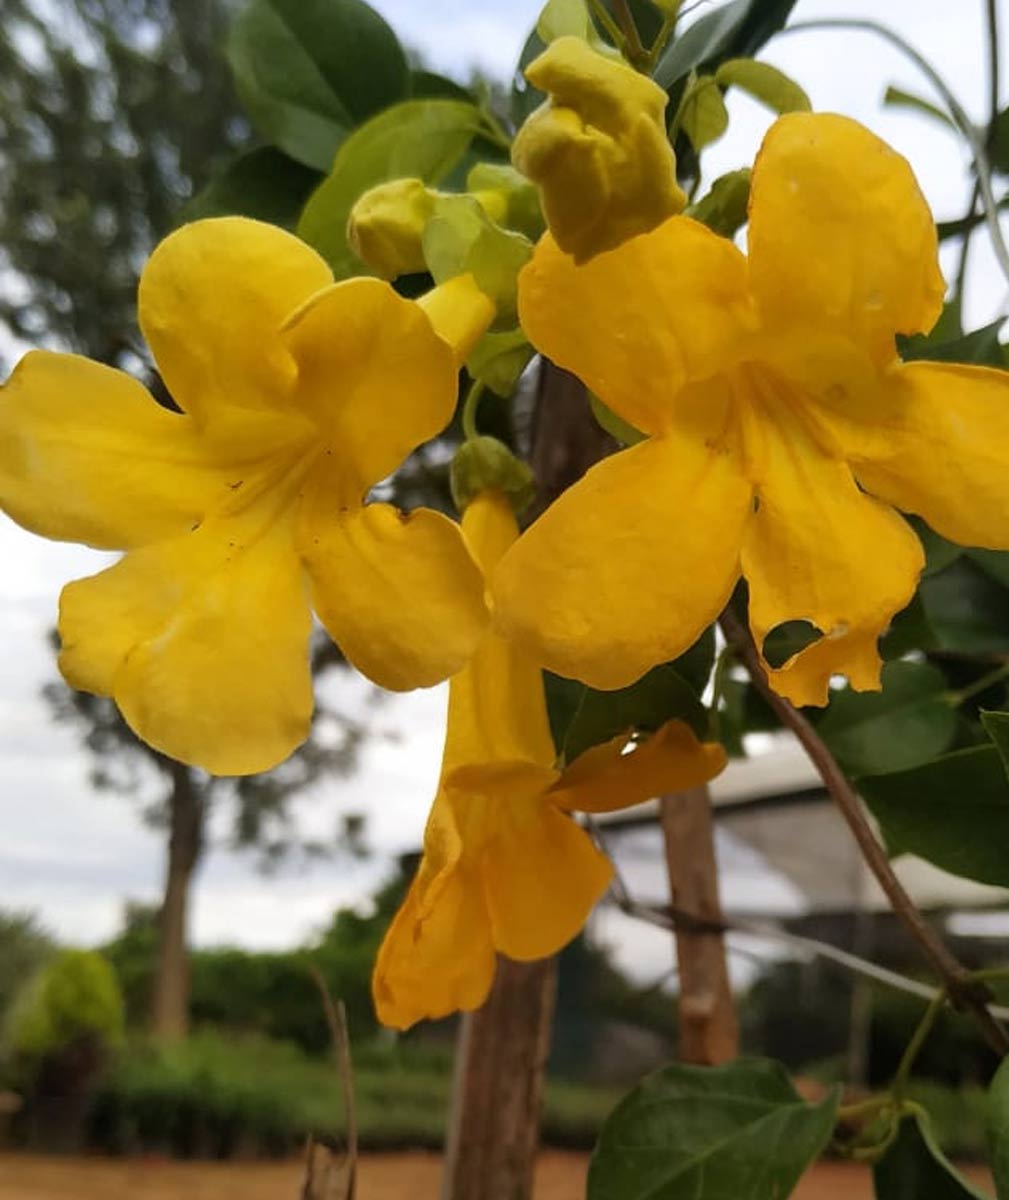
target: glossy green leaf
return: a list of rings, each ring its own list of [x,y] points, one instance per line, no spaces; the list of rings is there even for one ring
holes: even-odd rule
[[[476,199],[467,195],[446,195],[436,201],[433,213],[425,227],[422,241],[424,258],[435,281],[441,283],[461,274],[471,273],[478,287],[496,304],[496,328],[511,329],[517,322],[517,291],[518,273],[532,255],[532,243],[522,234],[502,228],[489,217]]]
[[[660,58],[654,74],[656,81],[667,90],[700,66],[735,57],[752,56],[766,43],[770,36],[785,24],[797,0],[733,0],[714,11],[705,13],[670,44]]]
[[[239,94],[259,130],[288,155],[307,166],[328,171],[338,146],[351,129],[370,115],[408,95],[410,83],[407,61],[394,32],[364,0],[251,0],[233,23],[226,49]]]
[[[1002,760],[1004,769],[1009,777],[1009,713],[996,711],[985,711],[980,714],[981,722],[986,732],[991,739]]]
[[[912,515],[906,517],[923,547],[926,556],[925,575],[931,575],[943,570],[957,560],[964,552],[963,547],[944,538],[929,527],[921,518]]]
[[[646,436],[618,415],[593,393],[589,393],[589,402],[592,413],[601,428],[622,445],[629,446],[644,440]]]
[[[747,222],[751,171],[745,168],[722,175],[715,179],[706,195],[685,210],[685,214],[699,221],[720,235],[731,238]]]
[[[971,548],[961,552],[971,561],[979,567],[987,577],[1009,589],[1009,552]]]
[[[293,160],[274,147],[259,147],[236,157],[185,205],[184,219],[189,220],[230,215],[245,216],[293,229],[310,194],[323,178],[320,173]]]
[[[988,1200],[986,1194],[974,1188],[950,1163],[935,1140],[927,1114],[922,1113],[903,1120],[897,1138],[874,1168],[874,1186],[877,1200]]]
[[[498,396],[507,397],[511,395],[519,378],[533,356],[533,348],[520,328],[510,330],[486,333],[479,341],[466,362],[467,369],[471,377],[481,382]]]
[[[918,767],[889,774],[862,777],[858,789],[879,823],[890,854],[911,852],[953,874],[996,886],[1009,887],[1009,857],[1004,850],[1009,843],[1009,785],[998,750],[993,746],[981,746],[951,753]]]
[[[728,127],[729,117],[721,89],[712,76],[701,76],[690,84],[684,96],[678,116],[680,126],[697,152],[719,139]]]
[[[936,341],[935,331],[927,337],[918,336],[898,339],[899,352],[904,361],[926,360],[930,361],[964,363],[1005,368],[1003,348],[998,336],[1006,318],[1000,318],[994,322],[962,336],[946,341]]]
[[[1009,107],[999,112],[992,129],[988,147],[989,161],[993,169],[1003,174],[1009,174]]]
[[[828,1143],[836,1119],[838,1096],[834,1091],[818,1105],[806,1104],[794,1089],[783,1066],[770,1060],[744,1059],[721,1067],[670,1066],[648,1077],[623,1100],[605,1122],[589,1170],[586,1200],[784,1200]]]
[[[817,725],[818,732],[846,771],[854,775],[875,774],[907,769],[929,761],[950,748],[956,732],[958,715],[947,697],[947,684],[942,672],[928,663],[888,662],[882,670],[882,690],[878,692],[856,692],[849,687],[831,693],[830,706]]]
[[[562,742],[565,759],[570,762],[585,750],[630,730],[653,732],[670,719],[685,720],[699,737],[707,736],[709,723],[707,711],[688,682],[677,672],[675,664],[664,664],[650,671],[633,685],[612,691],[599,691],[586,687]]]
[[[923,579],[919,589],[919,596],[925,617],[935,636],[934,649],[966,655],[998,655],[1009,653],[1009,591],[992,577],[987,568],[983,569],[970,555],[964,554],[945,569]]]
[[[710,679],[716,658],[716,640],[714,626],[709,626],[692,646],[674,661],[674,666],[678,674],[693,690],[695,694],[700,698],[704,692]]]
[[[879,646],[882,657],[887,661],[903,657],[913,651],[930,650],[938,646],[938,638],[930,622],[919,592],[916,592],[908,606],[893,617],[888,629],[880,640]]]
[[[956,132],[957,126],[948,113],[929,101],[894,85],[889,85],[886,90],[883,99],[884,106],[904,108],[927,116],[944,124]]]
[[[360,195],[371,187],[394,178],[415,177],[432,186],[440,183],[460,160],[483,122],[479,109],[467,102],[445,99],[407,101],[386,110],[359,127],[341,146],[331,172],[308,201],[298,226],[298,234],[327,258],[339,279],[361,272],[361,265],[347,243],[346,229],[349,212]]]
[[[715,73],[715,80],[723,87],[736,86],[775,112],[781,114],[796,111],[809,111],[811,106],[808,96],[800,85],[783,72],[769,64],[750,58],[737,58],[726,61],[718,67]]]
[[[452,79],[435,72],[421,69],[415,69],[410,71],[410,97],[417,99],[434,99],[438,98],[455,99],[475,103],[475,98],[469,89]]]
[[[1005,1059],[997,1070],[989,1088],[989,1129],[992,1152],[991,1165],[998,1200],[1009,1200],[1009,1059]]]

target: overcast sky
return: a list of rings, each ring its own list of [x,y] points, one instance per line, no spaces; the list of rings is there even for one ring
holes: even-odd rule
[[[154,900],[161,876],[161,839],[138,823],[127,800],[89,790],[87,768],[72,731],[53,727],[38,691],[56,672],[44,635],[54,620],[59,589],[66,580],[98,570],[105,559],[92,551],[34,540],[0,516],[0,562],[4,563],[0,613],[0,804],[0,906],[31,908],[60,938],[97,941],[115,931],[124,897]],[[390,855],[418,844],[437,772],[444,704],[443,688],[392,699],[378,710],[378,725],[399,732],[398,742],[379,741],[366,749],[360,773],[301,804],[305,829],[332,829],[337,810],[366,812],[369,837],[380,853],[373,862],[351,869],[326,865],[282,872],[264,881],[247,857],[214,850],[198,881],[194,919],[195,941],[270,946],[290,945],[325,923],[334,906],[364,898],[387,867]],[[962,215],[968,190],[965,153],[951,135],[917,116],[881,109],[881,97],[889,82],[928,95],[928,84],[895,51],[865,34],[810,31],[776,39],[761,57],[792,74],[808,91],[815,108],[853,115],[885,137],[909,158],[938,217]],[[462,76],[472,62],[506,80],[539,7],[538,0],[372,0],[408,44],[419,47],[435,67]],[[799,0],[793,20],[839,15],[883,17],[932,60],[979,123],[986,119],[986,82],[982,0],[951,4],[946,0],[892,0],[885,5],[857,0]],[[733,92],[731,132],[703,158],[708,179],[750,162],[770,117],[759,107]],[[1004,309],[1005,289],[983,237],[977,239],[966,315],[971,326],[989,321]],[[641,975],[660,970],[668,954],[667,939],[642,936],[632,940]],[[754,891],[753,864],[744,855],[732,854],[730,900]],[[763,881],[763,896],[772,905],[795,903],[795,896],[782,882]],[[360,702],[361,685],[349,680],[336,685],[349,704]],[[608,923],[607,934],[623,939],[631,955],[628,932]],[[1009,35],[1009,0],[1000,0],[1000,15]]]

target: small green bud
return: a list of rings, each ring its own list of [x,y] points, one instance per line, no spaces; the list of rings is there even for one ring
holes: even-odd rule
[[[489,490],[500,491],[506,495],[516,512],[520,512],[534,499],[535,483],[530,468],[520,460],[498,439],[487,436],[478,436],[467,440],[459,447],[451,465],[450,480],[452,496],[458,510],[461,514],[479,493]]]

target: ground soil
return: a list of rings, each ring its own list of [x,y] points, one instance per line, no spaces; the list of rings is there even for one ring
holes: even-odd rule
[[[299,1164],[184,1164],[156,1161],[110,1161],[87,1159],[50,1159],[0,1154],[0,1200],[298,1200],[301,1172]],[[369,1155],[361,1162],[357,1200],[438,1200],[440,1168],[439,1156],[424,1154]],[[868,1170],[843,1164],[825,1164],[810,1171],[794,1195],[794,1200],[871,1200],[872,1190]],[[536,1200],[584,1200],[584,1184],[587,1159],[582,1155],[547,1152],[542,1155],[537,1172]],[[967,1172],[979,1182],[985,1182],[984,1172]]]

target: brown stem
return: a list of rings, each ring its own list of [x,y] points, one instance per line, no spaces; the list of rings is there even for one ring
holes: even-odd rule
[[[990,993],[977,985],[925,920],[896,876],[862,809],[859,799],[828,748],[807,719],[787,700],[777,694],[770,685],[750,633],[730,610],[726,609],[719,622],[727,640],[747,670],[755,686],[786,728],[792,731],[820,775],[824,785],[847,823],[868,865],[896,914],[942,981],[943,987],[955,1006],[971,1013],[990,1047],[1001,1057],[1009,1053],[1009,1036],[988,1010],[987,1003]]]
[[[626,40],[626,52],[630,61],[636,65],[648,62],[649,54],[641,40],[639,31],[627,0],[613,0],[613,8]]]

